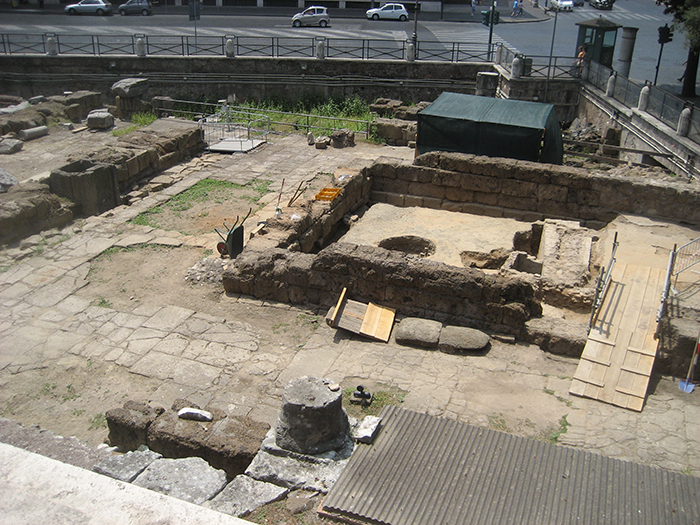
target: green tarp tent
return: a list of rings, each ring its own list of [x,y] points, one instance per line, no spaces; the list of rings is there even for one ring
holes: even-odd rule
[[[446,92],[440,95],[432,104],[417,114],[417,153],[422,154],[431,151],[461,152],[496,157],[504,157],[555,164],[563,164],[563,146],[561,130],[553,105],[534,102],[500,99]]]

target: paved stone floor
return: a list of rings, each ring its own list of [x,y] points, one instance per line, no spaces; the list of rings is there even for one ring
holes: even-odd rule
[[[337,167],[383,156],[413,158],[413,150],[361,144],[354,148],[319,151],[305,146],[301,137],[287,137],[267,146],[266,155],[234,155],[200,167],[194,162],[183,181],[129,208],[120,208],[85,221],[79,233],[33,257],[18,259],[18,251],[8,250],[0,254],[0,266],[8,268],[0,274],[0,387],[12,380],[13,375],[33,370],[69,370],[77,356],[112,365],[115,372],[136,382],[144,378],[161,387],[156,392],[164,400],[196,394],[194,401],[219,406],[232,414],[243,414],[272,424],[278,414],[283,385],[302,374],[326,377],[351,386],[361,381],[369,386],[386,384],[405,390],[404,408],[542,439],[558,437],[558,442],[618,458],[693,474],[700,474],[700,403],[698,391],[688,394],[679,391],[675,378],[655,377],[644,410],[636,413],[567,394],[578,360],[548,355],[535,346],[495,342],[487,356],[457,356],[400,346],[392,340],[387,344],[368,341],[330,328],[322,323],[305,342],[284,347],[265,347],[242,320],[215,317],[178,303],[119,310],[94,306],[77,292],[86,285],[91,260],[109,247],[148,243],[201,245],[202,240],[174,232],[152,231],[126,221],[205,177],[217,177],[240,183],[262,173],[276,180],[271,189],[279,189],[283,177],[292,189],[311,173],[334,171]],[[295,309],[287,305],[271,304],[245,297],[228,297],[232,305],[244,308],[252,315]],[[274,209],[274,197],[270,197],[268,206],[258,218]]]

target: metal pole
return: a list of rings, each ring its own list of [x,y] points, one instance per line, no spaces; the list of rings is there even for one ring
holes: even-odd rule
[[[490,10],[489,36],[488,49],[488,57],[487,61],[490,62],[492,61],[492,42],[494,22],[494,11],[497,5],[497,0],[493,0]]]
[[[548,87],[549,83],[553,52],[555,42],[556,28],[558,17],[558,10],[556,10],[551,42],[548,64],[547,74],[545,86],[544,100],[541,102],[547,102],[548,98]]]
[[[420,10],[420,3],[416,2],[414,10],[414,31],[412,37],[412,41],[416,55],[417,57],[417,29],[418,17]]]
[[[660,63],[662,56],[663,49],[664,45],[664,43],[660,43],[660,50],[657,62],[655,75],[653,84],[654,86],[656,85],[659,71]]]

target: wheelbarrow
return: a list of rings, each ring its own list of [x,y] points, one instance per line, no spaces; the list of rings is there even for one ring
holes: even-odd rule
[[[232,259],[236,258],[243,250],[244,242],[244,229],[243,225],[245,221],[250,215],[252,211],[252,207],[243,220],[239,222],[239,216],[237,216],[234,224],[230,225],[225,222],[223,223],[225,230],[215,229],[215,230],[223,241],[217,242],[217,250],[221,256],[228,255]]]

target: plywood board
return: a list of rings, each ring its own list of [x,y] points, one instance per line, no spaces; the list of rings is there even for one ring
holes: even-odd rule
[[[343,289],[335,307],[329,310],[325,320],[329,326],[343,329],[374,339],[385,342],[389,340],[395,316],[395,309],[380,306],[373,303],[366,304],[348,299],[346,294],[347,290]]]
[[[590,332],[570,389],[571,394],[587,397],[641,412],[656,353],[657,341],[653,338],[656,327],[655,317],[662,286],[662,270],[634,265],[615,265],[608,291]]]
[[[367,308],[359,334],[385,342],[389,340],[395,316],[395,310],[391,308],[378,306],[370,302]]]

